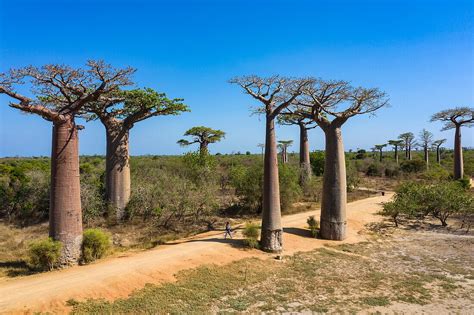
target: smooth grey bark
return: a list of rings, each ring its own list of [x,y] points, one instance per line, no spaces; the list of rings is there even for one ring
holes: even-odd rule
[[[396,162],[396,164],[399,164],[399,159],[398,150],[398,146],[394,146],[394,158]]]
[[[311,178],[312,174],[310,160],[309,146],[308,133],[306,126],[302,123],[299,124],[300,130],[300,150],[299,154],[300,162],[300,185],[304,186],[303,185]]]
[[[332,240],[343,240],[346,236],[346,211],[347,195],[345,153],[343,143],[341,127],[335,124],[331,124],[323,129],[325,133],[325,165],[323,181],[323,194],[322,194],[320,234],[322,238]]]
[[[53,127],[51,165],[51,182],[49,218],[49,236],[62,243],[62,250],[59,262],[62,266],[77,264],[81,256],[82,234],[82,215],[80,193],[80,180],[79,165],[78,142],[78,129],[72,117],[61,121],[53,121]]]
[[[261,244],[262,250],[270,252],[281,252],[283,247],[281,219],[280,194],[278,168],[278,157],[274,121],[274,116],[267,114],[266,119],[266,132],[265,147],[264,170],[263,210],[262,217]]]
[[[130,199],[131,191],[130,166],[129,161],[129,129],[122,124],[124,123],[109,123],[105,124],[106,128],[107,151],[106,154],[106,200],[115,213],[117,221],[123,220],[125,216],[125,209]]]
[[[428,148],[425,144],[424,149],[424,160],[426,164],[427,169],[429,166],[429,153]]]
[[[454,179],[461,179],[464,177],[463,158],[463,154],[461,142],[461,125],[456,123],[455,128],[454,150]]]

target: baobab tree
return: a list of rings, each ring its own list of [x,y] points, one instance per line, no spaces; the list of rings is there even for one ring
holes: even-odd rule
[[[311,86],[305,89],[304,93],[295,104],[295,112],[301,112],[312,118],[325,133],[325,164],[323,180],[323,192],[322,196],[320,234],[323,239],[342,240],[346,237],[346,214],[347,192],[345,156],[342,135],[342,126],[348,119],[357,115],[370,114],[387,105],[388,101],[386,94],[376,88],[364,88],[360,87],[354,88],[344,81],[326,81],[318,79]]]
[[[398,150],[400,147],[404,145],[404,140],[389,140],[388,143],[389,145],[393,146],[394,152],[394,158],[397,164],[399,163],[399,159]]]
[[[65,265],[77,263],[81,253],[82,233],[82,216],[80,194],[80,185],[78,143],[78,130],[83,128],[75,124],[75,118],[85,105],[102,97],[115,93],[119,88],[130,84],[130,76],[135,70],[131,68],[115,69],[101,61],[89,61],[85,69],[53,64],[38,68],[32,66],[14,70],[0,75],[0,93],[7,95],[16,100],[8,105],[24,112],[36,114],[53,123],[52,140],[50,205],[49,212],[49,233],[52,238],[63,243],[60,264]],[[17,92],[14,87],[25,83],[31,84],[33,99]]]
[[[429,149],[432,143],[433,135],[432,133],[425,129],[424,129],[420,132],[419,137],[420,145],[423,149],[424,153],[424,159],[427,169],[429,166]]]
[[[182,146],[187,146],[195,143],[199,143],[199,151],[201,156],[206,156],[208,153],[208,145],[211,143],[215,143],[221,141],[225,136],[225,132],[219,130],[215,130],[208,127],[201,126],[197,126],[190,129],[185,132],[184,136],[191,136],[193,141],[189,141],[184,139],[181,139],[176,142]]]
[[[265,114],[266,126],[264,173],[263,208],[262,217],[261,244],[262,250],[273,252],[281,252],[283,244],[282,235],[281,216],[280,195],[276,139],[275,128],[275,120],[280,113],[294,102],[297,97],[302,93],[303,89],[312,83],[312,79],[297,79],[275,76],[264,78],[256,76],[245,76],[233,78],[229,82],[232,84],[237,84],[248,94],[263,105],[257,108],[255,112]]]
[[[281,150],[282,163],[284,164],[288,163],[288,153],[287,151],[288,147],[292,145],[293,141],[294,140],[282,140],[278,141],[279,145],[278,146]]]
[[[264,154],[265,144],[261,143],[260,142],[257,146],[262,149],[261,150],[262,159],[264,158]]]
[[[299,152],[300,174],[300,185],[303,186],[311,178],[312,174],[311,166],[310,161],[309,142],[308,135],[308,130],[316,128],[317,124],[313,120],[303,116],[293,113],[288,107],[278,119],[279,124],[284,125],[298,125],[300,132]]]
[[[440,164],[441,164],[441,146],[448,140],[446,139],[442,139],[434,141],[433,141],[432,145],[436,150],[437,163]]]
[[[442,131],[450,130],[451,129],[455,129],[454,149],[454,179],[462,179],[464,175],[463,158],[462,146],[461,137],[461,127],[472,127],[474,124],[474,108],[464,107],[456,107],[456,108],[444,110],[437,113],[432,116],[431,119],[432,122],[437,121],[441,121],[445,123],[444,128],[443,126]]]
[[[375,149],[379,151],[379,161],[382,162],[383,158],[383,148],[384,148],[388,145],[386,144],[380,144],[378,145],[374,145]]]
[[[182,103],[182,99],[170,99],[163,93],[159,93],[149,88],[144,89],[136,89],[124,91],[117,91],[114,95],[107,97],[101,97],[97,102],[92,102],[84,108],[93,115],[88,115],[88,119],[99,119],[105,128],[106,134],[106,174],[105,178],[106,196],[106,200],[109,206],[115,213],[117,220],[122,220],[125,215],[125,208],[129,201],[131,192],[130,170],[129,157],[129,134],[134,125],[139,122],[156,116],[173,115],[177,115],[185,111],[189,111],[188,107]]]
[[[399,139],[403,140],[404,141],[405,153],[405,159],[410,160],[412,159],[411,150],[413,145],[415,145],[415,137],[413,133],[411,132],[406,132],[408,133],[403,133],[399,135]]]

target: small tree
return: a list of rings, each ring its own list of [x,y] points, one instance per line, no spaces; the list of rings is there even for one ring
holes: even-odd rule
[[[195,143],[199,143],[199,151],[202,156],[208,155],[208,145],[211,143],[215,143],[221,141],[225,136],[225,132],[219,130],[215,130],[208,127],[201,126],[197,126],[190,129],[185,132],[184,136],[191,136],[193,141],[189,141],[184,139],[181,139],[176,142],[182,146],[187,146]]]
[[[379,161],[382,162],[383,158],[383,149],[388,145],[386,144],[382,144],[378,145],[374,145],[375,149],[379,151]]]
[[[61,265],[77,263],[81,253],[82,231],[82,215],[80,193],[78,139],[78,131],[84,127],[75,124],[75,118],[87,104],[96,101],[101,97],[113,95],[122,86],[126,86],[131,84],[129,77],[135,70],[131,68],[116,69],[101,61],[89,61],[85,69],[52,64],[39,68],[30,66],[25,68],[12,70],[8,73],[0,74],[0,94],[6,94],[16,101],[9,105],[24,112],[38,115],[53,123],[51,166],[51,182],[49,215],[50,229],[49,233],[52,238],[63,243],[60,261]],[[15,86],[23,84],[27,79],[32,87],[33,98],[27,97],[15,91]]]
[[[106,134],[106,174],[105,178],[106,196],[107,203],[115,210],[117,220],[123,220],[125,213],[125,208],[130,199],[131,187],[129,157],[129,133],[135,124],[139,122],[155,116],[176,115],[189,110],[186,105],[182,104],[182,99],[168,99],[164,93],[160,93],[148,88],[146,89],[137,89],[126,91],[117,91],[112,97],[102,97],[97,101],[91,103],[84,109],[93,115],[88,115],[88,119],[99,119],[105,128]]]
[[[288,147],[292,145],[293,141],[294,140],[282,140],[278,141],[279,145],[278,145],[281,150],[282,162],[282,164],[284,164],[288,163],[288,153],[287,151]]]
[[[432,143],[434,148],[436,149],[436,153],[437,161],[438,164],[441,164],[441,146],[448,140],[446,139],[439,139],[441,140],[437,140]]]
[[[312,83],[312,79],[294,79],[277,76],[263,78],[256,76],[244,76],[231,79],[230,83],[239,85],[243,90],[253,98],[260,102],[262,106],[257,108],[255,112],[265,114],[266,126],[264,174],[263,209],[262,216],[261,245],[263,250],[274,252],[281,252],[283,244],[282,235],[281,216],[280,193],[275,126],[275,120],[280,113],[294,102],[297,97],[302,93],[304,88],[308,86]]]
[[[399,147],[403,146],[404,145],[404,141],[402,140],[389,140],[388,143],[389,145],[393,146],[394,152],[394,158],[397,164],[399,164],[399,160],[398,151]]]
[[[420,145],[423,149],[424,153],[424,159],[427,169],[429,166],[429,149],[432,143],[433,135],[433,134],[425,129],[423,129],[420,133],[419,137]]]
[[[415,143],[414,144],[415,137],[413,133],[411,132],[406,132],[408,133],[403,133],[399,135],[399,139],[403,140],[404,141],[405,153],[405,159],[410,160],[412,159],[411,151],[412,147]]]
[[[389,103],[385,93],[376,88],[369,89],[360,87],[356,88],[350,87],[346,81],[326,81],[318,79],[311,86],[305,89],[304,93],[296,102],[294,112],[298,112],[314,120],[325,133],[325,166],[324,170],[320,225],[321,227],[320,234],[323,239],[340,240],[346,238],[346,214],[347,192],[345,155],[342,137],[342,126],[349,118],[359,115],[373,113]],[[345,105],[344,109],[340,109]]]
[[[474,108],[464,107],[456,107],[456,108],[444,110],[439,112],[435,114],[431,117],[431,121],[441,121],[445,123],[444,128],[443,126],[442,131],[453,129],[455,129],[454,150],[454,179],[462,179],[464,175],[463,158],[462,146],[461,141],[461,126],[472,127],[474,124]]]

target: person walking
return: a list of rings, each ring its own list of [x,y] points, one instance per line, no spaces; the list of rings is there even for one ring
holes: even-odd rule
[[[227,237],[228,234],[229,236],[232,240],[232,230],[230,224],[230,222],[226,222],[225,229],[225,240]]]

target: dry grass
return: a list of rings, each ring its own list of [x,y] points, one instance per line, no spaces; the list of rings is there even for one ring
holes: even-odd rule
[[[474,258],[471,250],[474,243],[472,236],[398,230],[391,236],[375,235],[372,241],[356,244],[322,248],[311,252],[297,254],[282,261],[272,260],[246,259],[219,267],[210,265],[179,273],[177,282],[147,287],[134,293],[128,298],[110,302],[99,300],[80,303],[70,301],[75,313],[160,313],[259,312],[349,312],[388,310],[404,312],[415,312],[434,304],[441,311],[455,310],[462,306],[467,312],[472,311],[473,300],[471,296],[474,280]]]

